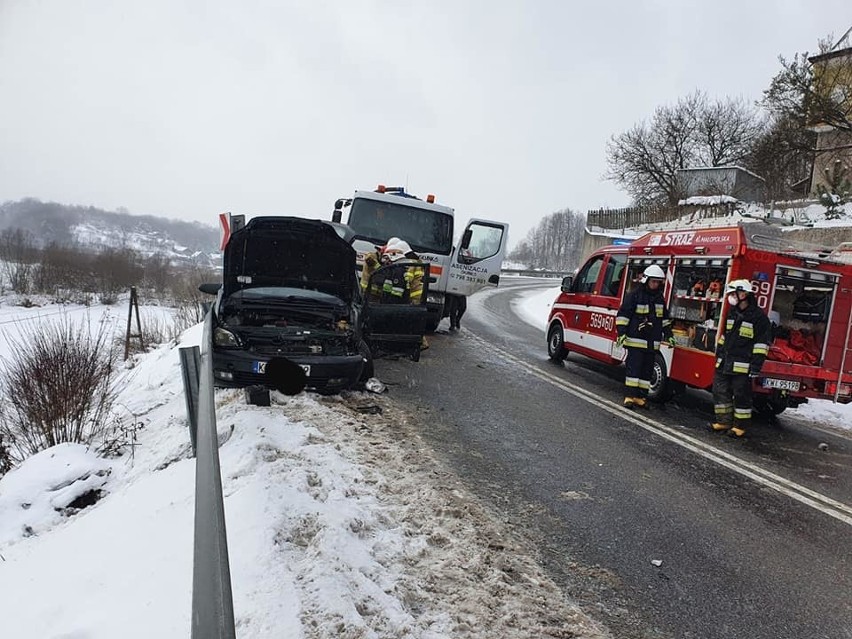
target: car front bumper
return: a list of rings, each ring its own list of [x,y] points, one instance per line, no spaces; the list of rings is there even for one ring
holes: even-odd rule
[[[306,378],[306,388],[320,392],[337,392],[349,388],[358,382],[363,371],[364,359],[360,354],[352,355],[297,355],[284,358],[303,367],[310,367],[310,372]],[[256,385],[275,388],[265,373],[257,372],[257,362],[267,363],[275,358],[269,356],[233,349],[213,348],[213,360],[214,386],[222,388],[242,388]]]

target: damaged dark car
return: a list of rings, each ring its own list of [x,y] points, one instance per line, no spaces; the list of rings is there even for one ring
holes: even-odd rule
[[[213,362],[215,384],[220,387],[238,388],[257,385],[276,388],[282,383],[271,373],[285,369],[279,364],[296,365],[303,371],[305,387],[316,391],[332,393],[354,386],[372,375],[372,356],[365,340],[361,297],[355,269],[356,252],[329,224],[319,221],[288,217],[256,217],[232,234],[224,250],[223,281],[214,307]]]
[[[361,290],[356,265],[356,253],[349,240],[348,228],[323,221],[291,217],[258,217],[234,228],[223,252],[223,283],[202,285],[201,290],[218,296],[213,306],[212,360],[215,386],[229,388],[265,387],[293,394],[304,388],[321,393],[334,393],[364,384],[373,374],[373,356],[392,354],[419,359],[421,343],[426,327],[429,312],[425,304],[428,280],[419,298],[383,293],[403,290],[414,272],[428,270],[428,265],[417,260],[380,267],[370,279],[370,289],[383,292],[365,297]]]

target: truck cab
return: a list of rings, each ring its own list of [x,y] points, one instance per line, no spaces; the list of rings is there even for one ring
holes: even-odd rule
[[[429,314],[428,329],[434,330],[442,317],[446,294],[469,295],[484,287],[497,286],[508,239],[508,224],[486,220],[472,219],[465,229],[457,246],[453,244],[455,230],[453,208],[437,203],[434,194],[423,200],[405,191],[404,187],[389,187],[380,184],[375,191],[356,191],[353,197],[336,201],[332,221],[342,223],[344,211],[348,211],[347,225],[353,233],[352,245],[358,256],[358,270],[363,267],[364,256],[382,246],[393,236],[407,241],[419,258],[430,265],[430,285],[426,303]]]

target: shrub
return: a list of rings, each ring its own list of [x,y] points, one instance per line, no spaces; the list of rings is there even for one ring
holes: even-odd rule
[[[37,452],[64,442],[82,443],[99,448],[115,440],[120,424],[113,411],[116,394],[114,383],[117,366],[117,354],[111,343],[107,323],[102,323],[96,333],[92,333],[88,323],[74,323],[67,318],[57,321],[44,321],[26,326],[19,337],[11,340],[11,357],[0,360],[0,391],[4,399],[0,407],[0,438],[11,461],[16,463]]]

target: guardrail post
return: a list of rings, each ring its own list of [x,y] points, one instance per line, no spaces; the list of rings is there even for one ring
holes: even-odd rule
[[[179,348],[182,377],[190,438],[194,457],[196,455],[197,443],[198,421],[199,387],[201,356],[199,346]]]

